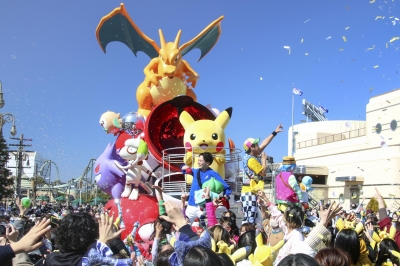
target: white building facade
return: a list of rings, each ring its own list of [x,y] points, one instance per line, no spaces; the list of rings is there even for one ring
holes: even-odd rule
[[[367,201],[375,194],[375,186],[379,189],[389,208],[396,209],[400,206],[397,201],[400,201],[400,89],[383,94],[372,97],[366,107],[366,121],[350,121],[346,120],[313,122],[295,125],[293,126],[295,146],[295,157],[298,165],[304,165],[308,167],[315,167],[328,168],[324,173],[314,175],[313,178],[319,189],[319,199],[327,201],[341,201],[347,209],[351,203],[359,203],[364,196]],[[287,154],[292,154],[292,131],[290,127],[288,139],[289,146]]]

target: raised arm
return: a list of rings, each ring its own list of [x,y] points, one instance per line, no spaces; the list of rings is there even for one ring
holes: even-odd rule
[[[278,133],[283,132],[283,128],[281,124],[281,122],[272,133],[259,144],[259,146],[262,152],[266,147],[267,147],[272,140]]]

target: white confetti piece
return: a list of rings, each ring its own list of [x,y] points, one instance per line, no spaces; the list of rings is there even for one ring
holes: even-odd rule
[[[400,37],[393,37],[390,41],[391,44],[393,42],[400,39]]]
[[[303,37],[301,40],[301,43],[305,42],[304,41]]]
[[[344,42],[347,42],[347,40],[345,36],[342,36]]]
[[[350,28],[350,27],[346,27],[345,30],[351,29]]]
[[[377,16],[375,19],[375,20],[382,19],[382,20],[386,17],[384,16]]]
[[[324,39],[327,40],[328,40],[332,38],[333,37],[329,36]]]
[[[379,68],[379,65],[376,65],[372,68]]]
[[[339,50],[340,52],[344,51],[344,48],[340,48]]]
[[[311,20],[309,19],[303,22],[306,23]]]
[[[306,52],[305,55],[306,56],[310,55]]]
[[[375,0],[370,0],[369,4],[370,3],[371,4],[375,2]]]
[[[369,48],[366,49],[368,50],[374,50],[375,46],[374,44],[373,47]]]
[[[289,49],[290,49],[290,46],[285,46],[282,48]]]
[[[386,43],[386,48],[388,48],[388,43]]]
[[[263,80],[262,76],[261,78],[260,76],[260,80]]]

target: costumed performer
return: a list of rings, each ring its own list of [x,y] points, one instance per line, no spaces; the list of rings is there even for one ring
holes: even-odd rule
[[[278,203],[278,207],[281,211],[285,211],[287,206],[292,205],[300,205],[300,202],[302,202],[302,192],[295,176],[293,173],[296,169],[296,162],[294,157],[290,156],[285,156],[281,165],[278,170],[280,173],[276,177],[275,183],[276,185],[276,203]]]
[[[245,141],[243,146],[245,151],[243,162],[244,170],[241,195],[242,210],[244,215],[242,223],[255,223],[257,216],[257,192],[264,189],[264,183],[263,179],[266,175],[267,165],[267,155],[263,151],[277,134],[283,131],[283,127],[280,123],[275,130],[259,144],[260,139],[249,138]],[[261,154],[261,160],[258,158]]]
[[[199,218],[202,216],[203,212],[199,206],[195,202],[195,192],[202,189],[202,185],[208,181],[212,178],[221,183],[223,186],[224,197],[229,198],[232,192],[231,188],[226,183],[223,179],[217,172],[210,168],[214,158],[210,152],[204,152],[199,155],[198,160],[198,164],[199,168],[192,169],[187,166],[183,166],[182,169],[187,174],[191,174],[193,177],[193,181],[190,190],[188,205],[186,209],[186,215],[189,219],[192,224],[195,218]]]

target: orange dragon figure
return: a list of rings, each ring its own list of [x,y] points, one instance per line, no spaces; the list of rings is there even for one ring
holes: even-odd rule
[[[161,29],[159,30],[161,49],[157,43],[145,35],[136,25],[130,17],[122,3],[120,6],[104,17],[101,20],[96,30],[96,36],[99,43],[104,52],[107,44],[114,41],[118,41],[127,45],[137,57],[137,52],[141,51],[148,55],[151,59],[150,63],[144,68],[145,79],[139,86],[137,90],[136,96],[138,104],[138,113],[147,117],[153,107],[171,99],[179,95],[186,95],[191,97],[196,101],[196,96],[192,89],[195,87],[199,76],[182,57],[190,51],[196,48],[201,49],[201,55],[199,61],[211,50],[218,40],[221,33],[220,24],[224,16],[222,16],[210,24],[199,34],[193,39],[179,47],[179,43],[181,34],[181,30],[179,30],[174,42],[170,42],[166,43]]]

